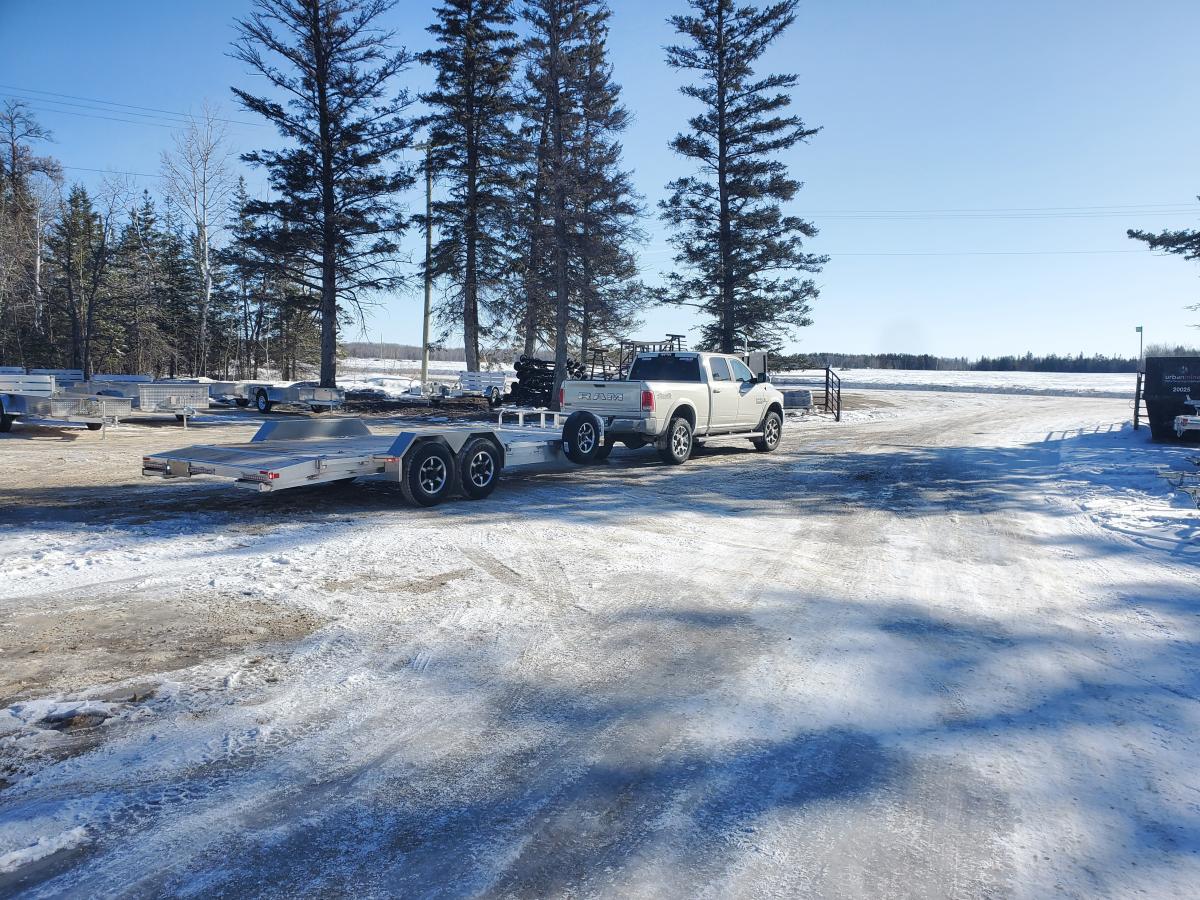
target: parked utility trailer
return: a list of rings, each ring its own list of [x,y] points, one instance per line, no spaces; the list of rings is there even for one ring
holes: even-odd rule
[[[123,397],[132,401],[133,408],[139,416],[173,415],[178,421],[184,422],[210,406],[208,386],[196,382],[166,379],[156,381],[149,376],[109,376],[101,375],[69,387],[70,391],[84,394],[112,397]]]
[[[80,394],[73,390],[66,392],[60,391],[54,375],[34,375],[0,374],[0,432],[9,432],[15,420],[29,418],[48,421],[53,424],[64,423],[83,424],[90,430],[99,430],[107,424],[114,425],[131,414],[131,402],[127,399]]]
[[[458,492],[473,500],[490,495],[502,470],[563,462],[562,433],[555,427],[512,427],[466,424],[461,427],[418,427],[390,435],[373,434],[361,418],[291,419],[265,422],[248,444],[199,445],[143,457],[143,475],[170,478],[209,475],[232,479],[235,486],[263,492],[364,478],[399,482],[405,498],[418,505],[431,506]]]
[[[309,382],[299,382],[288,385],[278,385],[261,382],[240,382],[235,385],[234,395],[236,404],[244,407],[252,404],[260,413],[270,413],[276,405],[298,406],[315,412],[332,411],[341,407],[345,400],[344,390],[337,388],[325,388]]]

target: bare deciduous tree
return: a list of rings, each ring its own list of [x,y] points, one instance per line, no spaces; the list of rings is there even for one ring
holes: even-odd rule
[[[193,117],[185,129],[175,135],[174,149],[162,153],[162,172],[167,193],[190,216],[194,231],[194,254],[200,290],[195,372],[203,375],[208,369],[208,323],[214,283],[214,248],[224,227],[230,200],[238,182],[231,166],[234,156],[229,147],[226,127],[211,106],[205,104],[199,117]]]

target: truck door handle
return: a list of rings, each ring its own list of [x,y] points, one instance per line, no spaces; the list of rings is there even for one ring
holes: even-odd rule
[[[715,387],[712,391],[712,393],[720,393],[721,391],[721,389],[717,389]]]

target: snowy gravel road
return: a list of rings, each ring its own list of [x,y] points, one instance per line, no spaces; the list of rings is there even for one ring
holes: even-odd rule
[[[789,420],[782,450],[766,457],[738,447],[708,450],[680,469],[661,468],[651,454],[616,451],[604,469],[508,479],[490,500],[417,511],[401,507],[393,487],[361,484],[265,498],[233,493],[225,484],[143,484],[130,491],[12,488],[0,550],[0,644],[13,647],[30,615],[134,617],[155,603],[182,617],[209,603],[261,641],[208,639],[203,653],[106,684],[80,685],[78,670],[0,713],[0,758],[10,770],[0,796],[0,896],[953,897],[1188,896],[1200,882],[1200,618],[1195,511],[1171,499],[1154,468],[1185,465],[1186,449],[1152,446],[1126,426],[1123,400],[891,392],[905,415],[841,422]],[[117,697],[136,678],[147,697]]]

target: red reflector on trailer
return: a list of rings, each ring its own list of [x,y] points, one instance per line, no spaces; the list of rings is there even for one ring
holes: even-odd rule
[[[260,475],[267,476],[268,479],[276,479],[280,478],[279,473],[266,470],[260,470]]]
[[[559,407],[562,408],[565,404],[565,388],[560,386],[559,393]]]

